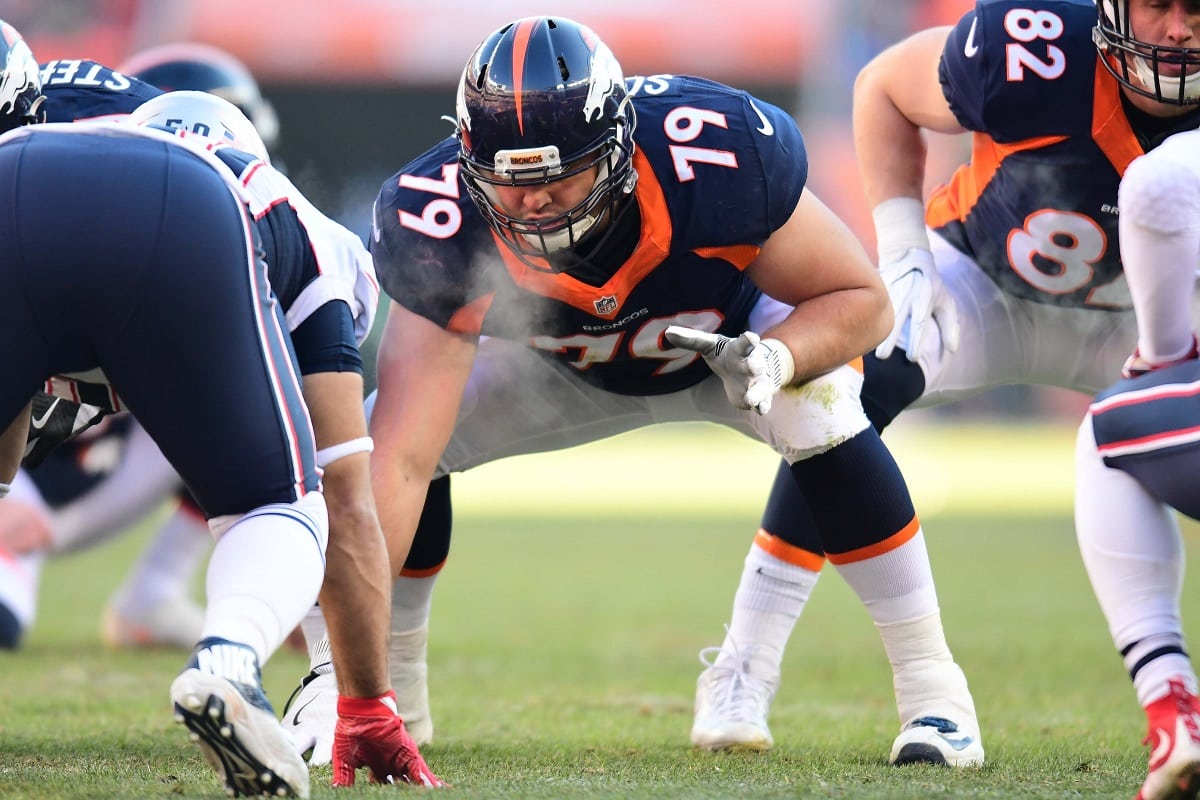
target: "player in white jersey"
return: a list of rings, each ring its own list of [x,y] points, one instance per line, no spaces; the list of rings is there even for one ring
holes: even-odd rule
[[[1200,702],[1195,671],[1184,642],[1180,604],[1184,572],[1184,546],[1172,509],[1200,520],[1200,369],[1190,305],[1200,258],[1200,131],[1176,134],[1129,166],[1122,180],[1119,197],[1122,258],[1137,317],[1138,345],[1122,371],[1126,378],[1098,395],[1080,428],[1077,441],[1075,517],[1078,541],[1089,577],[1147,720],[1151,761],[1138,800],[1195,798],[1200,787]]]

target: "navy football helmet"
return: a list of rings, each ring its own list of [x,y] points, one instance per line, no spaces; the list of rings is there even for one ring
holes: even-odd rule
[[[585,236],[611,224],[633,190],[637,176],[633,166],[635,114],[626,89],[621,67],[607,46],[587,27],[562,17],[531,17],[520,19],[492,33],[474,52],[462,73],[457,98],[457,121],[462,174],[472,200],[508,247],[533,266],[544,270],[546,266],[529,262],[528,257],[542,258],[574,248]],[[532,221],[509,216],[496,202],[493,186],[552,182],[595,168],[598,175],[585,200],[555,218]]]
[[[39,65],[20,33],[6,22],[0,20],[0,117],[0,132],[44,120],[44,112],[41,107],[45,100],[42,90]]]
[[[1131,30],[1129,16],[1129,0],[1101,0],[1097,2],[1098,22],[1093,31],[1093,39],[1100,56],[1100,61],[1120,83],[1134,93],[1164,103],[1179,105],[1200,104],[1200,48],[1189,48],[1154,45],[1136,39]]]
[[[277,148],[279,136],[279,123],[273,107],[262,94],[256,80],[244,64],[228,52],[209,45],[197,43],[172,43],[148,49],[134,55],[119,67],[118,71],[141,80],[165,91],[185,90],[206,92],[231,102],[252,122],[264,144],[272,151]]]

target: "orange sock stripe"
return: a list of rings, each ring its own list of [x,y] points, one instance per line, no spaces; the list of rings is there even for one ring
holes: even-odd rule
[[[402,568],[400,577],[417,578],[429,577],[438,574],[444,568],[446,561],[444,560],[431,568],[419,569]]]
[[[764,529],[760,528],[756,534],[754,544],[772,556],[786,563],[806,569],[813,572],[819,572],[825,564],[824,556],[792,545],[775,536]]]
[[[901,530],[889,537],[869,546],[837,554],[827,554],[829,561],[836,565],[846,564],[863,561],[892,551],[900,547],[912,539],[920,529],[919,519],[915,517]]]

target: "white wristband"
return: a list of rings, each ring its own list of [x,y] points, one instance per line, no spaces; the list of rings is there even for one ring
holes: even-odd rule
[[[908,197],[895,197],[884,201],[875,206],[872,212],[877,241],[877,252],[880,266],[891,264],[897,261],[913,248],[920,248],[927,251],[931,249],[925,223],[924,205],[920,199]]]
[[[369,436],[364,436],[322,449],[317,452],[317,466],[323,469],[334,462],[344,457],[362,452],[369,453],[373,451],[373,439]]]
[[[793,379],[795,370],[794,358],[791,353],[789,348],[780,340],[771,338],[761,340],[761,344],[768,347],[776,353],[781,370],[780,383],[780,387],[789,385]]]

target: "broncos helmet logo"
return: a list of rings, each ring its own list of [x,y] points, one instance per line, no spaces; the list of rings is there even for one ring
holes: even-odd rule
[[[593,72],[583,110],[585,121],[590,122],[601,117],[604,112],[605,105],[618,87],[624,90],[624,78],[621,66],[607,45],[597,39],[593,59]]]

